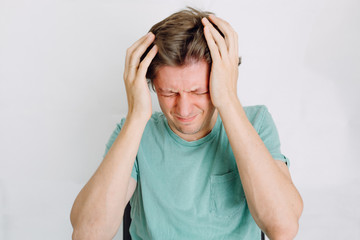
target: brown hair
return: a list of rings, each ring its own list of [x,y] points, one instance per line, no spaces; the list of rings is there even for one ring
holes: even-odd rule
[[[188,64],[193,61],[205,60],[209,65],[211,70],[212,61],[210,52],[204,34],[203,29],[204,27],[201,21],[204,17],[208,17],[212,12],[203,11],[188,7],[187,8],[171,15],[153,26],[150,30],[155,36],[155,40],[148,48],[141,58],[141,61],[153,46],[154,44],[158,46],[158,52],[152,61],[148,68],[146,76],[149,85],[154,89],[153,81],[156,76],[157,70],[162,66],[182,66]],[[223,34],[215,24],[214,26],[224,38]],[[241,60],[239,59],[239,65]]]
[[[203,17],[207,17],[212,12],[205,12],[187,6],[187,9],[177,12],[171,15],[153,26],[149,31],[155,34],[155,39],[154,41],[144,54],[141,59],[143,59],[155,43],[158,47],[158,52],[148,68],[146,76],[150,85],[154,89],[152,80],[156,77],[157,70],[163,65],[171,66],[183,66],[194,60],[197,61],[203,59],[211,66],[212,62],[209,49],[203,32],[203,26],[201,20]]]

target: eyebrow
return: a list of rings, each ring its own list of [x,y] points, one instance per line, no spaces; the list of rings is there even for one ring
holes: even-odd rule
[[[176,92],[172,89],[165,89],[159,88],[157,89],[161,92]]]
[[[209,90],[206,88],[196,87],[194,88],[193,88],[189,90],[185,90],[185,92],[194,92],[199,91],[204,92]],[[158,90],[161,92],[178,92],[170,88],[164,89],[159,87]]]

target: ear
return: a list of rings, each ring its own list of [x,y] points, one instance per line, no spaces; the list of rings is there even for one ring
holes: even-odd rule
[[[147,83],[150,90],[154,90],[152,91],[156,92],[155,89],[154,80],[152,79],[147,79]]]
[[[157,93],[156,90],[156,85],[157,87],[156,82],[156,77],[153,79],[149,79],[150,84],[152,89],[155,93]]]

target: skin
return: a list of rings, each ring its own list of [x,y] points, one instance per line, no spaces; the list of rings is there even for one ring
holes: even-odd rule
[[[289,170],[283,162],[274,160],[254,128],[248,120],[241,104],[237,96],[236,88],[238,76],[238,36],[229,23],[211,14],[208,19],[204,18],[202,22],[204,26],[204,32],[211,54],[213,62],[212,69],[210,76],[210,91],[212,102],[219,112],[221,117],[233,151],[250,211],[256,223],[265,233],[271,239],[293,239],[297,233],[298,229],[298,222],[303,209],[303,203],[300,195],[292,182]],[[218,26],[225,37],[223,38],[220,34],[214,27],[212,23]]]
[[[127,94],[128,104],[128,114],[123,127],[107,154],[94,174],[80,192],[75,200],[71,211],[70,218],[73,229],[72,239],[84,239],[88,240],[97,239],[113,239],[117,231],[121,224],[124,210],[136,187],[136,181],[130,177],[140,142],[146,123],[151,116],[152,111],[150,93],[146,81],[145,74],[150,63],[157,53],[157,46],[154,46],[140,64],[140,58],[147,48],[154,40],[154,35],[150,33],[137,40],[131,47],[127,49],[124,74],[124,81]]]
[[[185,140],[190,141],[198,140],[208,134],[215,125],[217,117],[217,111],[210,98],[209,85],[209,64],[204,60],[200,61],[192,62],[185,66],[164,66],[159,69],[154,80],[154,84],[157,94],[160,107],[166,118],[171,129],[178,135]]]
[[[208,19],[202,19],[205,37],[210,50],[213,62],[209,76],[208,66],[203,62],[191,63],[182,67],[161,67],[154,82],[161,108],[165,115],[172,130],[181,137],[188,141],[196,140],[208,134],[211,130],[218,114],[220,114],[234,154],[250,211],[257,224],[270,239],[293,239],[298,231],[298,221],[302,213],[303,205],[301,197],[292,182],[289,170],[283,162],[274,160],[248,119],[238,98],[236,89],[238,74],[238,41],[237,34],[227,22],[210,14]],[[154,35],[150,33],[136,41],[127,51],[124,74],[124,80],[128,102],[128,113],[124,126],[97,170],[77,196],[72,209],[70,218],[73,228],[73,239],[113,239],[121,223],[124,209],[134,192],[137,182],[130,176],[143,131],[152,113],[151,99],[145,76],[148,66],[158,51],[156,46],[148,53],[144,60],[140,63],[140,57],[154,40]],[[211,24],[216,24],[224,35],[224,39]],[[174,95],[169,97],[169,92]]]

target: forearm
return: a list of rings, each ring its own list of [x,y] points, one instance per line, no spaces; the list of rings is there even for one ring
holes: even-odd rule
[[[234,154],[250,211],[254,219],[261,229],[266,232],[269,237],[276,234],[284,228],[297,227],[297,223],[302,210],[302,201],[300,196],[293,184],[290,177],[283,173],[267,149],[260,137],[247,118],[245,112],[237,98],[233,98],[233,100],[226,104],[226,108],[219,109],[220,114]]]
[[[71,213],[71,221],[74,228],[74,235],[81,235],[85,233],[89,234],[91,229],[92,237],[97,236],[101,239],[111,239],[120,225],[126,203],[125,201],[130,178],[135,159],[138,149],[144,128],[146,124],[134,121],[129,117],[125,122],[123,127],[115,141],[95,173],[81,191],[75,201]]]

